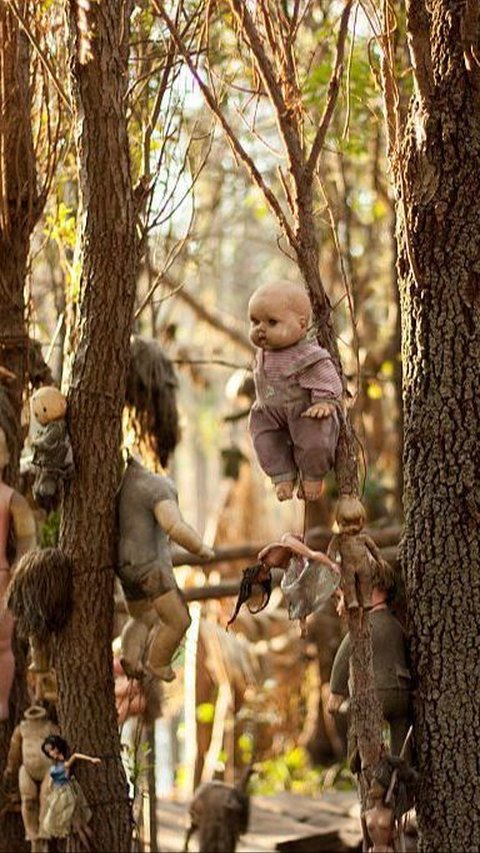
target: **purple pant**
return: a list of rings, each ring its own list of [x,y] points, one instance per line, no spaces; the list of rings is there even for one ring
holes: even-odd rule
[[[339,432],[338,416],[336,412],[325,418],[302,418],[301,414],[311,404],[299,401],[261,407],[256,403],[250,412],[249,429],[257,456],[261,467],[274,483],[296,480],[299,473],[302,480],[320,481],[334,465],[335,453]]]

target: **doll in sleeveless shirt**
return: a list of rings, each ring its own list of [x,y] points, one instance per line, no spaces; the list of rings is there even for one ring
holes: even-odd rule
[[[249,417],[249,429],[260,466],[273,481],[279,501],[291,499],[297,483],[297,496],[309,501],[318,500],[321,494],[323,477],[333,467],[339,432],[339,416],[341,409],[342,384],[328,351],[320,346],[316,340],[307,340],[307,332],[311,317],[310,301],[304,287],[295,284],[282,283],[262,286],[255,291],[249,302],[250,338],[257,349],[254,370],[256,398]]]
[[[87,850],[91,849],[92,832],[88,826],[91,816],[91,812],[82,789],[72,772],[72,767],[75,762],[80,760],[95,764],[102,763],[100,758],[77,753],[71,755],[67,742],[58,735],[51,735],[43,741],[41,748],[44,753],[52,762],[50,769],[51,786],[47,796],[41,828],[41,832],[44,837],[65,838],[74,833],[78,834]]]
[[[23,496],[4,482],[3,475],[9,463],[9,453],[5,431],[0,426],[0,721],[7,719],[9,714],[9,699],[14,676],[15,663],[11,645],[14,621],[12,615],[6,608],[5,595],[10,579],[10,568],[7,555],[7,544],[11,527],[15,535],[16,549],[15,555],[17,559],[35,546],[35,524],[33,515],[27,502]]]

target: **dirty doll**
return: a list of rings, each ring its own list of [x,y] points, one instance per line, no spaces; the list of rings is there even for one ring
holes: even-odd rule
[[[307,333],[311,318],[311,305],[305,288],[297,284],[281,283],[262,286],[255,291],[249,302],[250,338],[257,349],[254,370],[256,398],[249,417],[249,429],[260,465],[273,482],[279,501],[291,499],[297,483],[297,496],[308,501],[318,500],[321,494],[323,478],[333,466],[338,438],[341,407],[342,384],[328,351],[320,346],[316,340],[307,340]]]

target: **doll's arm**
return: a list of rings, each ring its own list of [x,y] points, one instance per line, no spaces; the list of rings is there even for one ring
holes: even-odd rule
[[[156,503],[154,507],[154,514],[157,521],[160,526],[173,541],[199,556],[208,558],[213,556],[214,552],[210,547],[205,544],[195,530],[186,523],[182,516],[177,503],[172,500],[163,500]]]
[[[20,724],[14,730],[11,739],[5,767],[4,776],[12,778],[18,775],[18,772],[22,763],[22,741],[23,739]]]
[[[350,656],[351,656],[351,643],[349,633],[343,639],[336,653],[332,668],[330,679],[330,690],[332,695],[346,697],[349,693],[348,687]]]
[[[29,551],[35,548],[36,544],[36,532],[34,516],[26,499],[19,492],[14,492],[11,502],[10,507],[16,541],[16,560]]]
[[[384,572],[388,574],[392,571],[389,564],[383,557],[380,550],[374,540],[367,535],[364,536],[364,541],[367,548],[373,558]]]
[[[98,764],[102,762],[100,758],[79,753],[73,753],[65,763],[65,768],[70,769],[73,763],[77,760],[81,760],[86,761],[93,764]]]
[[[338,569],[337,557],[340,553],[338,546],[338,539],[335,534],[330,541],[327,548],[327,553],[326,551],[327,556],[331,561],[335,563],[335,564]]]

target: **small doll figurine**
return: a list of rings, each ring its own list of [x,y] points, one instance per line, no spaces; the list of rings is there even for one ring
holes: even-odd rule
[[[130,617],[123,629],[121,637],[123,668],[129,677],[141,678],[147,673],[169,682],[176,677],[170,662],[190,623],[189,613],[177,586],[172,567],[170,539],[203,558],[213,557],[213,552],[184,520],[179,510],[175,486],[167,476],[151,473],[135,460],[130,457],[124,474],[119,496],[119,515],[120,537],[118,553],[119,561],[117,572],[120,578]]]
[[[363,823],[373,844],[370,849],[372,853],[388,853],[395,850],[405,850],[404,823],[402,819],[406,812],[413,808],[415,800],[415,795],[419,774],[401,757],[386,755],[381,760],[375,769],[369,792],[369,808],[363,813]],[[404,744],[405,750],[411,731],[410,729]]]
[[[245,570],[241,588],[234,614],[228,624],[234,621],[242,603],[250,597],[253,583],[263,587],[265,598],[261,610],[268,602],[271,589],[271,569],[281,569],[284,573],[280,584],[286,600],[290,619],[299,619],[303,637],[306,632],[306,617],[320,608],[323,603],[333,594],[340,581],[340,574],[338,568],[326,555],[319,551],[313,551],[304,544],[299,537],[291,534],[284,534],[279,542],[271,543],[259,552],[259,565]]]
[[[65,422],[65,417],[67,405],[65,396],[56,388],[52,386],[44,386],[35,391],[31,400],[32,413],[38,426],[32,440],[33,453],[32,464],[37,471],[33,488],[33,496],[38,504],[48,510],[54,508],[59,496],[61,482],[71,477],[73,472],[73,457],[71,445]]]
[[[256,399],[250,414],[249,429],[260,465],[274,483],[277,497],[282,501],[292,498],[295,485],[299,479],[297,496],[308,501],[317,501],[321,495],[323,478],[333,466],[338,438],[341,407],[342,384],[328,352],[315,340],[309,341],[306,337],[311,315],[311,305],[305,289],[297,284],[263,285],[253,293],[249,303],[250,337],[257,350],[254,371]]]
[[[361,607],[365,610],[371,609],[372,575],[375,570],[390,572],[390,567],[384,561],[380,551],[374,541],[368,535],[361,533],[366,518],[365,511],[359,499],[350,495],[344,495],[339,498],[336,519],[340,532],[332,537],[327,550],[328,557],[340,563],[342,578],[342,587],[347,608],[352,609]]]
[[[51,787],[46,800],[45,809],[40,831],[43,837],[65,838],[74,833],[78,834],[87,851],[91,849],[92,832],[88,825],[92,814],[82,790],[71,769],[76,760],[82,760],[94,764],[100,764],[102,759],[78,753],[70,754],[68,745],[64,739],[57,735],[50,735],[43,741],[41,748],[43,752],[52,762],[50,769]]]
[[[14,659],[11,644],[14,623],[12,614],[6,609],[5,595],[10,579],[10,568],[7,552],[7,544],[10,530],[13,531],[16,544],[15,553],[16,560],[35,546],[35,523],[33,515],[27,502],[23,496],[3,481],[3,474],[9,463],[9,454],[5,430],[0,426],[0,721],[7,719],[9,712],[9,698],[14,676]],[[4,424],[8,430],[8,423]]]
[[[11,739],[5,770],[5,778],[7,782],[17,776],[21,802],[21,810],[26,840],[31,843],[32,853],[45,850],[44,839],[50,837],[39,829],[43,819],[49,786],[49,772],[50,762],[42,750],[42,745],[47,737],[58,734],[59,728],[49,717],[45,708],[39,705],[33,705],[25,710],[23,720],[16,726]]]

